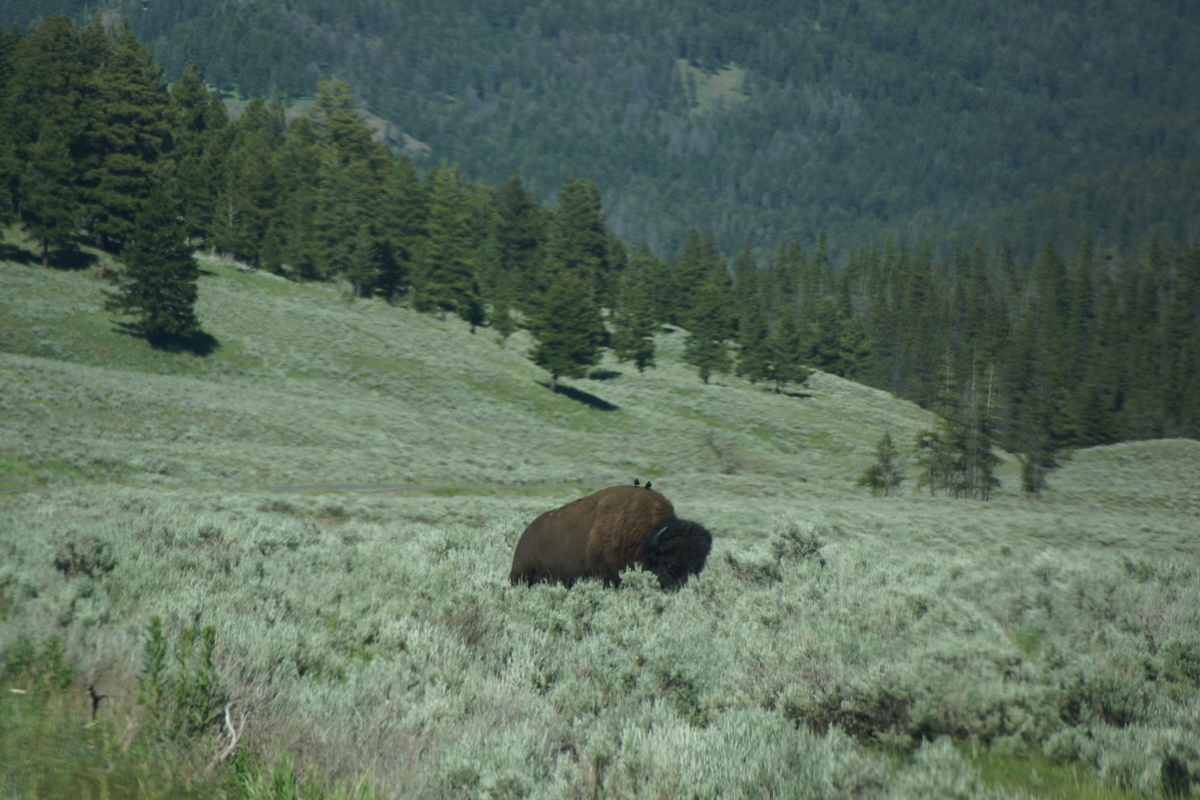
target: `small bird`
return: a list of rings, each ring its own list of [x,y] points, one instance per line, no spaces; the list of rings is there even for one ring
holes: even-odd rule
[[[636,477],[633,481],[633,485],[636,487],[640,486],[640,480]]]
[[[648,490],[651,489],[651,482],[649,481],[647,481],[644,488]]]

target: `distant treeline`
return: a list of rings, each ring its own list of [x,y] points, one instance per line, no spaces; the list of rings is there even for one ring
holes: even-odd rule
[[[793,239],[811,250],[821,229],[838,259],[850,243],[884,238],[931,241],[940,257],[979,238],[993,246],[1006,237],[1019,259],[1034,258],[1044,237],[1061,249],[1075,246],[1081,229],[1095,230],[1097,244],[1123,254],[1146,245],[1152,233],[1177,244],[1200,235],[1200,47],[1200,4],[1183,0],[1111,3],[963,0],[714,3],[710,0],[528,2],[513,0],[287,0],[56,0],[5,0],[0,23],[29,25],[53,7],[83,23],[98,7],[122,12],[173,80],[191,60],[219,90],[266,98],[277,88],[286,100],[315,97],[321,80],[345,79],[379,116],[429,147],[412,149],[421,173],[441,162],[457,164],[464,178],[500,185],[517,169],[538,202],[549,202],[568,176],[588,174],[598,183],[612,231],[663,256],[678,252],[689,230],[710,230],[726,253],[752,241],[760,257]]]
[[[1015,258],[1008,247],[969,246],[938,257],[932,245],[907,246],[888,239],[834,260],[824,235],[810,248],[790,242],[763,260],[749,246],[730,259],[711,232],[690,232],[676,258],[663,259],[612,236],[596,185],[574,176],[561,184],[554,206],[539,205],[515,172],[502,188],[463,181],[455,164],[440,164],[424,173],[373,138],[346,83],[322,82],[312,112],[287,122],[280,98],[253,100],[235,121],[193,67],[171,86],[126,24],[97,21],[79,30],[66,17],[51,17],[27,35],[0,35],[0,180],[6,189],[0,211],[38,240],[46,263],[85,239],[120,255],[150,195],[172,198],[192,243],[296,280],[340,280],[361,296],[378,296],[426,312],[454,314],[507,335],[523,324],[545,345],[548,337],[567,338],[565,350],[540,362],[556,379],[592,362],[578,353],[605,342],[641,368],[653,364],[652,331],[666,322],[689,330],[687,357],[704,379],[726,370],[781,386],[802,379],[805,365],[881,387],[932,408],[987,381],[999,442],[1026,454],[1149,436],[1200,436],[1200,242],[1178,249],[1155,239],[1142,253],[1114,255],[1083,230],[1070,253],[1046,244],[1035,259]],[[565,318],[577,324],[574,330],[549,329]]]

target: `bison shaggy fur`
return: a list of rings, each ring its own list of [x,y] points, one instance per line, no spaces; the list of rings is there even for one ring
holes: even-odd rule
[[[659,492],[643,487],[624,485],[607,488],[540,515],[525,529],[516,547],[510,578],[511,583],[561,582],[567,586],[584,577],[597,577],[607,585],[619,585],[619,573],[636,563],[656,575],[663,589],[676,589],[702,570],[711,548],[712,535],[698,523],[678,519],[669,500]]]

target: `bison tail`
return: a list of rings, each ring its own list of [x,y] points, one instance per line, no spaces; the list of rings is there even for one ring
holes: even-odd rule
[[[712,544],[712,535],[700,524],[685,520],[671,519],[657,523],[642,536],[643,566],[657,576],[663,589],[679,589],[692,574],[697,574],[703,569]]]

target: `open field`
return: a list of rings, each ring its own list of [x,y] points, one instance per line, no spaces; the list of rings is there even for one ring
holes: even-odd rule
[[[565,396],[548,392],[520,334],[501,346],[491,332],[339,294],[204,260],[199,319],[220,345],[211,356],[157,352],[114,332],[92,275],[0,261],[0,489],[0,570],[0,797],[61,796],[54,788],[28,789],[63,751],[61,727],[75,728],[103,758],[72,762],[78,796],[179,796],[178,779],[202,796],[284,797],[245,778],[251,758],[271,775],[310,771],[309,790],[347,780],[360,797],[1187,797],[1200,789],[1200,442],[1182,440],[1130,443],[1080,452],[1052,476],[1043,502],[1019,495],[1015,462],[1005,459],[1002,489],[987,503],[917,495],[909,481],[897,497],[875,499],[853,485],[885,429],[905,448],[932,417],[884,393],[817,373],[801,392],[781,396],[728,377],[705,387],[680,361],[682,331],[659,336],[659,368],[642,374],[611,361]],[[684,517],[703,522],[717,537],[707,570],[676,595],[659,592],[651,576],[632,572],[620,589],[507,586],[512,546],[532,516],[590,490],[650,478]],[[224,704],[245,721],[232,784],[204,770],[224,742]],[[158,695],[151,693],[154,642],[164,645]],[[161,794],[124,792],[124,768],[148,786]],[[210,662],[195,648],[209,625],[214,635]],[[89,724],[88,686],[105,696]],[[152,761],[122,768],[121,749]]]

